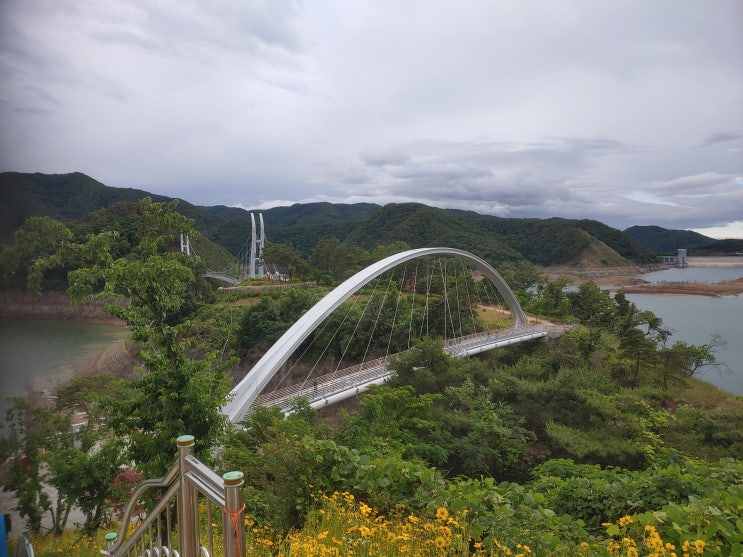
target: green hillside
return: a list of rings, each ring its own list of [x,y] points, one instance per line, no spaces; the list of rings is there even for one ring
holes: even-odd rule
[[[678,249],[689,249],[700,246],[706,246],[717,242],[713,239],[696,232],[688,230],[673,230],[667,229],[657,226],[634,226],[627,229],[623,232],[626,236],[632,239],[635,243],[648,251],[657,254],[675,254]]]
[[[0,242],[5,241],[30,216],[46,216],[65,222],[80,218],[98,209],[107,207],[119,201],[136,201],[149,195],[154,201],[166,201],[166,197],[154,195],[139,189],[109,187],[79,172],[67,174],[53,174],[4,172],[0,174]]]
[[[369,250],[379,245],[403,242],[414,248],[430,246],[456,246],[491,260],[506,261],[526,260],[539,265],[573,264],[579,261],[582,253],[599,241],[616,254],[606,259],[614,262],[622,258],[638,263],[649,261],[653,257],[628,235],[596,221],[557,218],[545,219],[512,219],[478,214],[470,211],[438,209],[419,204],[391,204],[383,207],[373,204],[335,204],[322,202],[262,210],[268,242],[292,246],[307,258],[320,240],[331,238]],[[0,173],[0,243],[7,241],[28,216],[47,216],[68,224],[80,219],[90,222],[107,218],[105,212],[91,217],[97,210],[109,208],[119,202],[133,202],[149,195],[156,202],[170,199],[137,189],[109,187],[81,173],[54,175],[11,173]],[[177,211],[192,219],[203,237],[221,246],[234,256],[239,252],[251,235],[250,213],[242,209],[224,206],[200,207],[180,200]]]
[[[374,216],[360,225],[347,237],[346,241],[368,250],[378,245],[390,244],[396,241],[402,241],[414,248],[436,246],[451,246],[470,251],[487,259],[502,261],[517,261],[523,259],[523,255],[503,241],[501,237],[490,234],[478,227],[473,227],[467,222],[442,210],[419,204],[391,204],[384,207]]]

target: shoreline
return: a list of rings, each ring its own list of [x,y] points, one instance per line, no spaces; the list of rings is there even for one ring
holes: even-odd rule
[[[670,282],[648,283],[621,286],[616,288],[616,292],[628,294],[678,295],[719,297],[726,296],[735,296],[743,294],[743,278],[716,283],[686,282]]]
[[[653,264],[643,267],[636,266],[614,267],[595,267],[585,266],[569,268],[559,267],[544,269],[551,281],[561,276],[572,278],[574,286],[593,281],[597,285],[610,291],[631,294],[640,294],[719,297],[724,296],[735,296],[743,294],[743,277],[717,283],[699,282],[658,282],[650,283],[642,278],[642,274],[675,268],[668,265]],[[691,257],[687,258],[688,268],[743,268],[743,257]]]

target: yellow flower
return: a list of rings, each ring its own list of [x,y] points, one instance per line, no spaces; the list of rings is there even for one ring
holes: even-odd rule
[[[617,522],[620,527],[623,527],[627,525],[632,523],[633,521],[632,517],[628,516],[625,516],[620,518]]]
[[[448,510],[444,507],[438,507],[436,511],[436,518],[440,520],[446,520],[449,516]]]

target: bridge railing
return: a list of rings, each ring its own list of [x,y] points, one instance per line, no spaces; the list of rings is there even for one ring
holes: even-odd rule
[[[221,477],[193,456],[194,436],[185,435],[178,438],[178,460],[164,477],[144,481],[133,494],[126,508],[119,532],[106,535],[107,547],[102,553],[112,557],[198,557],[211,557],[217,555],[214,548],[226,557],[243,557],[245,544],[243,491],[243,474],[239,472],[228,472]],[[141,519],[136,511],[149,491],[157,502]],[[214,527],[217,523],[221,513],[221,529],[215,532]],[[127,534],[136,524],[136,528],[131,534]]]

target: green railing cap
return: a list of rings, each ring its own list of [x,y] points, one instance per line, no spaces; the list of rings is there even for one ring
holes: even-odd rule
[[[239,471],[231,471],[223,474],[224,485],[226,486],[233,487],[242,485],[244,482],[244,476],[243,472]]]
[[[183,435],[177,438],[177,443],[178,447],[185,447],[193,445],[195,443],[195,439],[193,435]]]
[[[110,532],[106,534],[105,535],[104,537],[107,542],[115,540],[118,536],[118,533],[114,532]]]

